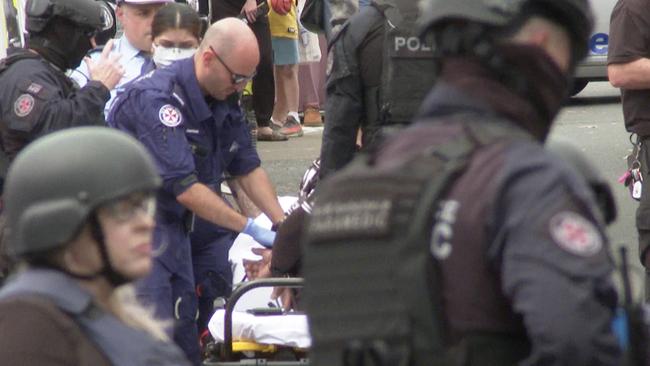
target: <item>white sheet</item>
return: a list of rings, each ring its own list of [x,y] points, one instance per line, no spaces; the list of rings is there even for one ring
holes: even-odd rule
[[[305,315],[291,315],[255,316],[249,313],[233,311],[233,327],[232,336],[235,341],[241,340],[252,341],[262,344],[282,345],[286,346],[302,348],[309,348],[311,344],[308,327],[307,319]],[[224,322],[225,310],[218,310],[213,316],[209,322],[208,327],[213,337],[219,342],[224,342]]]
[[[229,252],[229,259],[232,267],[233,275],[233,288],[244,279],[245,273],[243,266],[243,259],[256,260],[262,259],[250,251],[255,247],[264,248],[251,237],[246,234],[239,234],[235,240]],[[248,309],[259,307],[266,307],[271,300],[272,287],[255,289],[248,292],[236,303],[235,311],[244,311]],[[297,200],[297,197],[284,196],[278,198],[283,210],[288,210],[291,205]],[[268,229],[272,226],[271,222],[263,213],[254,220],[257,224]]]

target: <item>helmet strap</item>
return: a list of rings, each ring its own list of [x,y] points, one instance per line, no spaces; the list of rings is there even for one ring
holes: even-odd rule
[[[93,239],[97,242],[103,264],[103,269],[96,275],[104,275],[107,280],[114,286],[117,287],[130,282],[132,280],[116,271],[113,266],[110,259],[105,241],[105,237],[96,213],[92,213],[89,217],[89,222]]]

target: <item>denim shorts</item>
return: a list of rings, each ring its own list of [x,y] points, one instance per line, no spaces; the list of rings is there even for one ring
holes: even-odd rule
[[[294,39],[282,37],[272,37],[272,41],[273,55],[274,65],[290,65],[299,63],[299,58],[298,43],[297,39]]]

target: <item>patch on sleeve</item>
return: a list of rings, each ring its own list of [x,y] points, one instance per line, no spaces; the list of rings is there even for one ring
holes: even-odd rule
[[[34,108],[35,102],[34,98],[29,94],[23,94],[18,97],[14,103],[14,111],[15,115],[22,118],[30,114]]]
[[[33,82],[27,87],[27,92],[34,94],[36,94],[40,93],[43,88],[43,86],[37,83]]]
[[[179,126],[182,121],[182,115],[179,109],[170,104],[166,104],[160,108],[159,113],[159,118],[162,123],[166,126],[170,127],[174,127]]]
[[[551,235],[556,244],[564,250],[576,255],[587,257],[598,253],[604,245],[600,234],[594,224],[575,212],[564,211],[554,215],[550,220],[549,227]]]

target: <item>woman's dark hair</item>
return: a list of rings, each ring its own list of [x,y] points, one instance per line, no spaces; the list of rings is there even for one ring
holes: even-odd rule
[[[155,38],[166,31],[172,29],[185,29],[199,40],[202,38],[203,25],[200,19],[198,13],[186,4],[178,3],[168,3],[159,9],[155,15],[152,24],[152,38]]]

